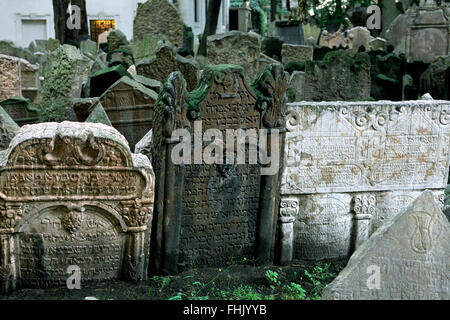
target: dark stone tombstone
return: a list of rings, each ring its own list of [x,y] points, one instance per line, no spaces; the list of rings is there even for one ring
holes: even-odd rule
[[[295,21],[280,21],[276,23],[275,32],[276,36],[281,38],[285,43],[291,44],[304,45],[304,39],[303,32],[302,23]]]
[[[39,119],[39,113],[38,109],[34,107],[31,103],[29,99],[17,97],[13,97],[15,98],[10,98],[0,102],[0,104],[5,110],[20,127],[26,124],[30,124],[37,123]]]
[[[154,111],[152,158],[157,179],[152,244],[152,270],[157,273],[175,274],[196,266],[222,266],[231,260],[240,261],[244,258],[256,258],[259,263],[271,263],[274,258],[276,223],[276,209],[279,199],[279,190],[282,162],[281,153],[271,147],[265,149],[274,161],[278,161],[279,166],[269,175],[261,175],[266,166],[251,158],[251,151],[262,145],[252,139],[249,133],[264,129],[268,132],[267,141],[277,141],[279,146],[283,143],[284,129],[284,114],[288,76],[280,65],[269,65],[253,84],[254,90],[245,82],[242,68],[234,65],[207,66],[197,88],[188,95],[186,89],[186,83],[180,72],[172,73],[161,92]],[[244,141],[237,141],[237,147],[225,156],[223,143],[231,130],[240,130],[245,134]],[[197,139],[201,134],[211,135],[211,129],[216,129],[209,141],[201,142]],[[184,148],[182,161],[174,161],[174,154],[180,154],[180,145]],[[235,144],[236,131],[232,131],[227,143]],[[245,150],[245,162],[236,161],[236,149],[238,157]],[[214,160],[206,160],[206,155],[213,155]],[[176,130],[184,135],[172,134]]]
[[[132,150],[137,142],[145,135],[152,126],[152,119],[153,105],[157,98],[157,94],[152,90],[145,87],[141,84],[133,80],[126,76],[124,76],[116,82],[99,98],[99,102],[90,107],[89,111],[93,111],[97,104],[101,103],[109,119],[114,127],[125,136]]]
[[[119,279],[135,281],[147,279],[150,239],[153,205],[154,176],[150,162],[145,156],[131,153],[126,141],[115,129],[102,124],[67,122],[57,123],[53,122],[30,125],[22,128],[11,143],[7,152],[1,160],[0,186],[2,191],[0,197],[0,292],[8,292],[17,288],[32,287],[39,288],[58,287],[67,288],[68,271],[75,266],[81,273],[81,284]]]
[[[262,46],[262,50],[264,54],[276,60],[281,61],[282,56],[281,52],[284,41],[279,38],[275,37],[266,37],[263,42]]]
[[[90,77],[90,97],[98,97],[102,95],[109,87],[124,76],[132,77],[127,71],[123,65],[119,64],[112,67],[105,69],[100,70]]]

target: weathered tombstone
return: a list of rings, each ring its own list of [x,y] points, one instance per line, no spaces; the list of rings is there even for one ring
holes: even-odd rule
[[[297,45],[300,45],[304,44],[304,37],[303,30],[301,22],[294,20],[289,21],[277,21],[275,24],[275,35],[280,38],[286,43]]]
[[[51,52],[52,52],[58,49],[61,45],[59,40],[57,39],[49,38],[46,42],[45,47],[46,51]]]
[[[386,50],[387,41],[385,39],[378,37],[377,38],[370,40],[369,45],[369,49],[372,50]]]
[[[450,269],[450,224],[436,202],[432,191],[424,191],[407,210],[401,213],[384,225],[365,242],[352,256],[346,267],[331,284],[330,283],[324,290],[322,299],[349,300],[450,300],[450,287],[448,273]]]
[[[153,79],[148,78],[143,76],[138,75],[134,75],[133,77],[135,81],[139,82],[140,83],[146,87],[156,92],[157,93],[159,93],[162,87],[162,83],[160,81]]]
[[[152,119],[153,107],[157,97],[157,93],[145,87],[139,83],[126,76],[124,76],[116,82],[106,91],[100,96],[99,101],[91,107],[92,111],[100,102],[103,107],[114,128],[123,134],[129,143],[131,149],[134,149],[135,144],[145,135],[152,126]]]
[[[0,106],[0,150],[3,150],[8,148],[10,142],[19,131],[20,129],[19,127],[4,109]]]
[[[251,17],[251,11],[250,2],[245,0],[242,2],[242,6],[238,7],[238,30],[245,33],[249,31],[249,28],[251,28],[251,22],[252,24]]]
[[[446,55],[450,53],[450,34],[449,30],[450,26],[450,18],[444,7],[431,6],[425,5],[412,13],[408,24],[408,28],[406,40],[406,54],[408,62],[418,60],[426,62],[432,62],[436,57]]]
[[[138,41],[134,39],[133,48],[133,56],[136,61],[146,58],[150,58],[155,55],[159,40],[169,41],[167,37],[150,34],[144,34],[142,40]]]
[[[130,50],[123,47],[114,50],[110,50],[107,55],[107,61],[109,66],[122,65],[126,70],[135,63],[131,50]]]
[[[54,51],[49,55],[45,70],[45,75],[42,87],[42,93],[39,105],[41,121],[62,121],[67,119],[67,113],[72,111],[71,99],[81,97],[83,78],[88,76],[88,59],[82,55],[76,47],[68,45],[63,45]]]
[[[362,46],[367,50],[369,49],[369,45],[371,34],[370,36],[370,32],[367,28],[358,26],[351,29],[347,31],[347,36],[350,40],[350,48],[357,49],[358,49]]]
[[[131,80],[132,76],[126,71],[126,69],[122,64],[118,64],[109,68],[103,69],[90,76],[90,89],[89,93],[91,97],[98,97],[102,95],[108,88],[124,76],[128,76]]]
[[[259,263],[267,263],[273,260],[279,179],[281,170],[278,166],[272,167],[273,171],[264,175],[268,165],[262,166],[248,153],[259,145],[264,148],[263,143],[251,139],[251,132],[256,133],[258,129],[270,128],[268,140],[281,142],[283,133],[277,134],[284,124],[285,93],[288,86],[288,76],[279,64],[268,66],[252,85],[258,95],[246,84],[242,67],[230,65],[209,66],[205,69],[198,87],[188,95],[185,82],[180,72],[172,73],[163,88],[155,105],[152,138],[152,160],[157,178],[152,246],[153,271],[165,273],[177,273],[195,266],[222,266],[231,258],[236,259],[255,257]],[[228,128],[227,144],[235,144],[236,130],[241,130],[248,137],[237,141],[237,151],[233,148],[226,156],[220,146],[223,142]],[[268,152],[273,160],[282,166],[281,155],[273,145]],[[174,154],[179,154],[181,144],[185,148],[182,161],[175,161]],[[235,161],[236,152],[241,155],[245,151],[243,162]],[[199,139],[214,132],[214,138],[210,135],[203,144]],[[209,147],[203,148],[206,142],[212,142]],[[191,149],[195,145],[193,162]],[[215,160],[208,158],[213,152]]]
[[[291,76],[289,82],[295,93],[294,101],[302,101],[304,96],[305,75],[305,72],[301,71],[294,71]]]
[[[80,49],[82,54],[89,57],[90,59],[95,60],[97,55],[97,43],[93,41],[88,39],[80,42]]]
[[[295,203],[294,223],[293,258],[318,260],[342,257],[347,257],[381,225],[399,213],[417,197],[421,190],[432,189],[436,197],[442,204],[444,199],[443,191],[447,184],[450,163],[448,138],[449,134],[450,102],[434,100],[418,100],[401,102],[384,101],[372,102],[299,102],[288,105],[288,110],[285,156],[287,160],[281,190],[282,197],[281,202]]]
[[[110,33],[111,33],[113,29],[109,29],[101,33],[98,37],[97,43],[98,43],[99,48],[108,48],[108,37]]]
[[[391,45],[395,48],[394,51],[396,53],[406,53],[406,42],[408,26],[408,21],[410,21],[410,18],[414,11],[413,9],[408,9],[405,13],[400,15],[396,17],[389,27],[386,33],[387,45]]]
[[[23,59],[17,57],[0,54],[0,73],[1,77],[0,92],[0,100],[4,100],[13,97],[21,97],[23,96],[33,101],[36,99],[40,90],[39,75],[39,65],[34,65]]]
[[[145,34],[151,34],[155,36],[167,36],[171,43],[178,48],[182,48],[183,34],[183,21],[176,7],[167,0],[149,0],[144,3],[139,3],[133,27],[133,41],[141,41],[144,37]]]
[[[31,103],[29,99],[23,98],[17,97],[19,98],[10,98],[0,102],[0,104],[4,109],[19,126],[22,126],[26,124],[31,124],[36,123],[39,119],[39,113],[38,109],[34,107]]]
[[[254,79],[257,75],[259,69],[258,62],[260,57],[262,40],[260,36],[254,33],[244,33],[237,31],[233,31],[214,35],[208,37],[208,62],[211,64],[233,64],[238,65],[244,68],[248,80]]]
[[[305,67],[304,101],[335,101],[364,100],[370,97],[371,84],[370,73],[370,68],[371,64],[369,55],[365,53],[358,53],[353,57],[349,55],[344,50],[330,52],[326,54],[323,60],[319,61],[307,61]]]
[[[153,137],[153,129],[150,129],[148,133],[136,144],[135,149],[135,153],[139,153],[144,155],[148,157],[151,162],[152,160],[151,153],[152,149]]]
[[[431,64],[424,72],[420,77],[420,91],[423,93],[427,92],[431,94],[434,98],[439,99],[450,99],[450,96],[447,96],[449,84],[447,77],[450,70],[450,55],[444,57],[440,57],[434,60]]]
[[[97,103],[93,109],[90,113],[85,122],[98,123],[102,123],[109,126],[112,126],[108,116],[105,111],[101,103]]]
[[[319,45],[321,47],[326,47],[330,48],[339,47],[346,47],[350,48],[351,46],[351,42],[349,38],[345,37],[345,35],[338,31],[334,33],[330,33],[326,30],[325,30],[320,34]]]
[[[26,60],[33,64],[37,63],[38,61],[37,57],[28,49],[25,49],[21,47],[15,45],[12,41],[11,41],[4,40],[0,41],[0,54],[21,58]]]
[[[187,82],[188,90],[191,91],[196,87],[198,79],[197,80],[198,63],[193,59],[187,59],[177,54],[175,48],[168,42],[159,42],[154,56],[150,58],[146,58],[136,62],[136,66],[137,74],[148,78],[157,80],[161,82],[165,82],[170,73],[176,71],[181,71]]]
[[[283,65],[285,65],[290,62],[299,62],[303,63],[307,61],[312,61],[313,59],[313,47],[304,45],[296,45],[286,44],[286,43],[282,45],[282,52],[281,50],[282,57],[282,61]]]
[[[126,38],[125,34],[121,31],[117,29],[113,29],[107,36],[108,48],[110,52],[119,48],[120,46],[129,44],[128,40]]]
[[[68,268],[75,266],[81,270],[81,283],[119,279],[138,281],[147,279],[147,274],[153,203],[154,176],[150,162],[142,155],[131,153],[125,139],[114,129],[105,125],[69,122],[36,124],[23,127],[11,143],[1,162],[0,186],[2,191],[0,195],[1,211],[0,225],[2,245],[0,249],[2,276],[0,280],[1,291],[6,292],[23,287],[34,287],[43,288],[67,285]]]

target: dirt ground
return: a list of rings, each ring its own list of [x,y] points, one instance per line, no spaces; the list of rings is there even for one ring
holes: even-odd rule
[[[220,268],[201,268],[188,271],[175,276],[150,276],[149,280],[137,283],[122,281],[112,281],[104,283],[81,284],[81,289],[70,290],[66,288],[38,289],[21,289],[6,295],[0,295],[0,300],[83,300],[95,298],[99,300],[218,300],[255,300],[266,299],[270,300],[299,299],[296,295],[287,297],[281,293],[292,283],[299,285],[305,290],[305,299],[319,299],[321,291],[326,284],[330,283],[345,266],[347,261],[343,259],[318,262],[296,261],[289,266],[282,267],[274,266],[254,266],[250,261],[245,261]],[[313,277],[305,275],[305,270],[314,276]],[[325,266],[325,269],[316,269],[317,266]],[[314,270],[324,270],[324,271],[314,273]]]

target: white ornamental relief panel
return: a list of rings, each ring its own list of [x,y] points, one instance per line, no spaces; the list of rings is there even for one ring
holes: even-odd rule
[[[416,190],[442,188],[446,186],[448,178],[449,156],[449,139],[450,101],[427,100],[423,101],[390,102],[386,101],[372,102],[322,102],[318,103],[302,102],[288,105],[287,129],[285,149],[287,165],[284,172],[282,186],[282,194],[296,194],[401,190]]]

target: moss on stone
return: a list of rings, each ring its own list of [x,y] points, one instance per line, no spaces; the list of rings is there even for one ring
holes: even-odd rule
[[[243,76],[244,69],[241,66],[229,64],[222,64],[220,65],[210,65],[205,68],[199,83],[195,89],[190,92],[189,96],[188,107],[187,105],[188,112],[194,111],[196,112],[200,112],[200,106],[201,102],[205,99],[208,94],[212,84],[217,75],[226,72],[237,73]]]

